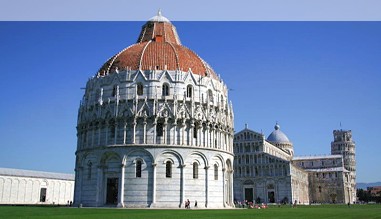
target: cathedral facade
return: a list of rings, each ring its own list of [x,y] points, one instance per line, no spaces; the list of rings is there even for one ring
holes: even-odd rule
[[[174,25],[159,12],[143,26],[136,43],[124,49],[109,59],[87,83],[85,93],[81,102],[78,114],[77,134],[78,138],[76,155],[74,204],[85,206],[154,207],[176,208],[183,207],[187,200],[201,208],[221,208],[233,206],[233,140],[234,134],[233,109],[229,103],[227,86],[208,64],[193,51],[182,45]]]
[[[235,134],[234,141],[234,197],[236,202],[246,201],[259,203],[263,202],[268,203],[292,203],[301,204],[324,203],[351,203],[356,201],[356,192],[355,145],[352,139],[351,131],[341,130],[333,130],[334,140],[331,144],[331,155],[317,156],[309,156],[295,157],[292,143],[284,133],[280,130],[280,126],[276,124],[275,129],[267,138],[262,134],[251,130],[247,128]]]

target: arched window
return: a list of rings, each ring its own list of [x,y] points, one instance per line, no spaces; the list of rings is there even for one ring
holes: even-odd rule
[[[166,164],[166,178],[171,178],[172,176],[172,165],[171,161],[167,161]]]
[[[218,165],[216,164],[214,164],[214,180],[218,180]],[[241,172],[241,169],[240,170]]]
[[[143,84],[142,83],[138,83],[137,86],[137,95],[143,95]]]
[[[197,126],[196,124],[193,128],[193,138],[197,138]]]
[[[158,137],[162,137],[163,135],[163,123],[157,123],[156,128],[156,132]]]
[[[141,160],[137,160],[136,163],[136,178],[141,178],[142,168],[142,161]]]
[[[162,95],[165,96],[169,96],[169,86],[166,82],[164,85],[163,83],[162,90]]]
[[[112,124],[110,124],[109,129],[110,132],[109,139],[111,142],[112,143],[114,139],[115,135],[115,129],[116,125],[114,121],[113,120],[109,122]]]
[[[194,179],[198,179],[198,164],[199,163],[195,162],[193,164],[193,177]]]
[[[212,90],[208,90],[208,96],[209,102],[214,102],[213,95],[213,94]]]
[[[191,98],[192,97],[193,89],[192,85],[188,85],[187,88],[186,96],[189,98]]]
[[[46,202],[46,198],[47,188],[41,188],[40,191],[40,202]]]
[[[112,92],[112,96],[114,97],[118,96],[117,95],[118,86],[116,85],[114,85]]]
[[[87,178],[90,179],[91,179],[92,173],[92,163],[90,160],[87,164],[88,168],[88,173]]]
[[[319,193],[323,192],[322,191],[322,189],[320,185],[318,188],[319,189]]]

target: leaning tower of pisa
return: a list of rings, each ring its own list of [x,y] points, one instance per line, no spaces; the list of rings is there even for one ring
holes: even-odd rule
[[[333,130],[334,140],[331,144],[331,154],[335,155],[338,154],[343,156],[344,166],[347,171],[349,171],[348,177],[346,180],[349,186],[348,191],[345,191],[348,197],[351,202],[356,201],[356,170],[355,147],[355,143],[352,139],[352,130],[345,130],[339,129],[341,130]]]

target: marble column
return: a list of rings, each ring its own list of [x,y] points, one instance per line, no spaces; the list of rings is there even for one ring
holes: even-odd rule
[[[163,144],[167,144],[167,140],[168,126],[167,118],[164,119],[163,128]]]
[[[105,145],[108,145],[108,141],[109,129],[109,123],[107,120],[105,126],[106,131],[105,136]]]
[[[223,193],[223,206],[226,207],[225,202],[226,204],[226,187],[225,183],[226,185],[225,173],[226,169],[224,168],[222,168],[222,183],[223,181],[222,185],[223,189],[222,195]]]
[[[91,147],[94,147],[94,140],[95,136],[96,126],[94,123],[91,127],[92,132],[91,143]]]
[[[115,121],[114,128],[114,137],[113,135],[114,139],[114,145],[118,144],[117,143],[117,139],[118,129],[118,123],[119,122]]]
[[[143,122],[143,144],[146,144],[147,142],[147,118],[145,115]]]
[[[124,206],[124,183],[125,179],[124,181],[125,175],[125,164],[122,164],[121,167],[120,179],[119,190],[119,194],[118,198],[119,198],[117,207],[119,207],[123,208]]]
[[[74,201],[76,206],[80,206],[82,202],[82,183],[83,171],[83,167],[78,167],[74,170],[76,171],[75,190],[75,197],[74,195],[75,200]]]
[[[136,136],[135,138],[136,132],[136,126],[137,122],[135,117],[132,124],[133,126],[132,140],[132,144],[135,144],[135,142]]]
[[[195,126],[194,121],[191,121],[190,125],[189,134],[190,138],[189,136],[190,140],[190,146],[194,146],[194,140],[195,142],[194,135],[194,128]]]
[[[98,145],[97,143],[98,146],[101,145],[101,135],[102,131],[101,131],[103,126],[102,125],[101,121],[100,123],[99,121],[98,130]]]
[[[210,125],[206,124],[204,137],[205,147],[208,148],[209,148],[209,126]]]
[[[156,144],[157,134],[157,123],[158,122],[154,121],[153,126],[153,144]]]
[[[229,180],[230,178],[229,182],[230,180],[229,185],[230,192],[229,197],[230,195],[229,200],[228,202],[230,206],[233,206],[233,199],[234,195],[233,184],[233,176],[234,170],[230,170],[229,173]]]
[[[153,174],[152,185],[152,204],[155,204],[156,202],[156,168],[157,164],[156,163],[152,163]]]
[[[123,131],[123,144],[126,144],[126,139],[127,135],[126,137],[127,127],[127,122],[128,121],[124,120]]]
[[[187,165],[183,164],[181,166],[181,175],[180,179],[181,183],[181,192],[180,203],[179,207],[181,207],[185,200],[185,178],[184,169],[186,166]]]
[[[173,141],[173,145],[177,145],[177,129],[176,131],[177,127],[177,120],[175,119],[172,126],[173,128],[173,139],[172,137]]]
[[[184,145],[185,133],[185,129],[186,125],[185,120],[184,118],[181,125],[182,132],[181,139],[181,145]]]
[[[205,206],[207,209],[209,197],[209,192],[208,187],[209,189],[209,185],[208,181],[209,183],[208,177],[209,179],[208,172],[209,166],[206,166],[205,169]]]
[[[103,166],[99,165],[97,169],[97,176],[96,197],[96,206],[101,206],[103,205],[102,201],[103,187],[103,182],[102,184],[103,178]]]

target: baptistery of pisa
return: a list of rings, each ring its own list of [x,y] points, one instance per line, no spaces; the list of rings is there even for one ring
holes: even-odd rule
[[[197,208],[224,208],[233,206],[233,144],[234,132],[232,107],[228,99],[228,88],[208,63],[191,50],[181,44],[175,25],[159,13],[143,25],[136,43],[125,48],[105,62],[97,73],[87,82],[85,92],[79,108],[77,130],[78,141],[76,155],[74,204],[85,206],[101,206],[175,208],[183,207],[188,199],[193,207],[197,201]]]

